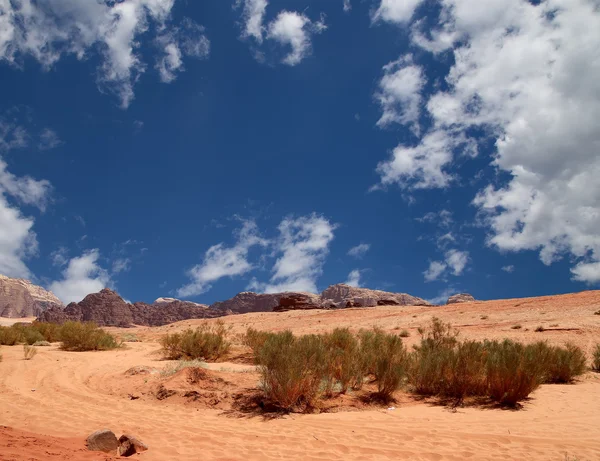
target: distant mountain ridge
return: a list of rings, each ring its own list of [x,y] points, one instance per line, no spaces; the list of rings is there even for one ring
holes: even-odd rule
[[[92,321],[101,326],[129,327],[134,325],[149,326],[158,326],[183,320],[203,318],[213,318],[226,315],[259,312],[285,311],[299,309],[340,309],[352,307],[371,307],[385,305],[419,305],[426,306],[430,305],[426,300],[403,293],[396,293],[353,287],[343,284],[332,285],[319,294],[300,292],[291,292],[264,294],[249,292],[242,292],[230,299],[214,303],[210,306],[166,297],[157,298],[151,305],[143,302],[127,303],[116,291],[106,288],[97,293],[90,294],[78,303],[72,302],[65,307],[53,293],[22,279],[14,279],[0,275],[0,317],[25,317],[36,316],[38,320],[59,323],[71,320],[76,321]]]

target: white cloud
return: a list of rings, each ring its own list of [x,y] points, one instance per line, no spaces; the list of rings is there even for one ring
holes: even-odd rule
[[[113,260],[112,268],[112,272],[113,274],[117,274],[121,272],[128,272],[131,267],[131,259],[129,258],[119,258],[114,261]]]
[[[351,2],[351,0],[343,0],[343,11],[347,13],[351,11],[352,7]]]
[[[134,97],[133,87],[146,68],[138,51],[142,37],[149,31],[159,31],[164,33],[170,29],[171,13],[175,0],[126,0],[118,2],[106,0],[92,1],[70,0],[55,1],[49,0],[22,0],[18,2],[3,0],[0,5],[0,59],[21,67],[27,56],[34,57],[44,68],[49,69],[66,54],[73,54],[80,60],[86,59],[92,52],[98,52],[102,59],[97,76],[99,87],[113,93],[118,97],[123,108],[128,107]]]
[[[394,151],[392,159],[379,165],[382,184],[398,183],[401,187],[410,189],[447,187],[456,176],[452,169],[457,155],[474,156],[478,154],[477,142],[469,137],[475,130],[488,135],[477,138],[488,145],[491,139],[495,144],[492,167],[509,181],[490,184],[478,193],[473,202],[479,208],[490,231],[488,244],[504,251],[536,250],[546,265],[570,253],[577,262],[573,269],[574,280],[595,282],[594,264],[600,261],[600,160],[599,152],[600,138],[597,121],[600,117],[600,13],[597,2],[585,0],[548,0],[541,2],[522,0],[442,0],[438,28],[419,33],[422,22],[413,27],[413,43],[436,53],[447,50],[453,54],[454,62],[446,78],[447,88],[431,96],[425,104],[433,125],[416,146],[399,145]]]
[[[23,204],[36,206],[43,211],[49,199],[51,187],[49,182],[45,180],[36,180],[30,177],[18,177],[7,171],[6,163],[0,157],[0,273],[7,276],[16,277],[31,278],[31,274],[25,262],[29,258],[37,254],[38,248],[37,236],[33,230],[34,218],[23,216],[22,211],[8,201],[8,197],[12,197]]]
[[[253,37],[258,43],[262,43],[263,39],[264,28],[263,23],[267,5],[268,4],[267,0],[238,0],[237,5],[239,5],[243,1],[244,6],[242,15],[244,22],[244,29],[241,36],[245,38],[249,37]]]
[[[290,53],[284,58],[282,62],[288,65],[293,66],[299,64],[311,51],[311,35],[320,33],[327,28],[322,17],[318,22],[313,22],[305,15],[297,12],[284,10],[269,24],[267,37],[278,42],[282,45],[291,47]]]
[[[359,287],[361,286],[360,281],[361,274],[360,270],[356,269],[354,270],[353,270],[349,273],[348,278],[344,283],[352,287]]]
[[[453,249],[446,252],[446,263],[448,267],[452,272],[452,274],[457,276],[461,275],[468,262],[468,257],[469,253],[465,251],[461,251]]]
[[[165,83],[170,83],[176,79],[176,73],[184,71],[183,62],[184,55],[202,59],[207,58],[210,53],[210,42],[204,34],[204,28],[187,18],[183,22],[183,27],[172,30],[160,36],[156,40],[157,46],[161,50],[161,54],[155,66],[159,73],[161,81]]]
[[[362,243],[360,244],[355,246],[351,248],[350,249],[347,253],[350,256],[360,259],[370,250],[371,245],[367,243]]]
[[[62,267],[67,264],[69,260],[68,257],[69,251],[66,247],[62,246],[50,253],[50,257],[54,266]]]
[[[423,272],[425,280],[428,281],[433,281],[438,279],[445,271],[447,267],[445,263],[441,261],[431,261],[429,267],[427,270]]]
[[[593,262],[581,262],[571,269],[573,275],[572,279],[578,281],[589,283],[596,283],[600,282],[600,261]]]
[[[56,132],[48,128],[44,128],[40,134],[40,141],[37,147],[41,150],[49,150],[54,148],[58,146],[62,143]]]
[[[430,303],[436,305],[442,304],[446,304],[447,301],[449,297],[457,293],[457,291],[453,288],[448,288],[441,291],[436,297],[426,300]]]
[[[514,272],[515,268],[515,266],[513,265],[506,265],[508,266],[503,266],[501,269],[505,272],[510,273]]]
[[[63,279],[59,281],[54,281],[49,285],[49,289],[56,294],[58,298],[66,304],[72,302],[77,302],[83,299],[87,295],[91,293],[95,293],[111,285],[111,281],[107,271],[100,267],[98,261],[100,254],[98,249],[93,249],[83,253],[80,257],[72,258],[69,262],[67,267],[63,272]]]
[[[420,222],[436,224],[440,227],[448,228],[453,222],[453,214],[450,210],[443,209],[438,212],[429,212],[419,218],[415,219]]]
[[[412,55],[408,54],[395,61],[389,63],[382,68],[384,74],[379,83],[379,90],[375,96],[382,109],[382,114],[376,125],[383,127],[396,123],[404,125],[410,125],[417,134],[419,130],[419,121],[421,101],[421,92],[426,81],[421,67],[413,64]]]
[[[422,1],[423,0],[381,0],[380,5],[373,15],[373,21],[384,21],[394,23],[407,23],[412,17],[414,12]]]
[[[285,218],[278,227],[280,236],[277,242],[276,252],[280,255],[273,267],[273,275],[267,284],[254,283],[254,288],[267,293],[290,291],[302,291],[316,293],[317,289],[316,282],[322,271],[325,260],[329,252],[329,246],[334,237],[335,225],[325,218],[316,214],[295,218]]]
[[[437,280],[443,278],[449,272],[455,276],[461,276],[469,260],[469,253],[466,251],[461,251],[454,249],[446,251],[444,261],[431,261],[427,270],[423,272],[425,280],[426,282]]]
[[[21,148],[25,148],[29,143],[29,136],[23,126],[21,126],[10,120],[5,119],[4,117],[0,117],[0,151],[6,151]]]
[[[248,260],[249,249],[257,245],[266,246],[268,241],[260,237],[256,224],[252,221],[244,221],[242,229],[237,232],[237,242],[229,248],[223,243],[215,244],[207,250],[202,263],[194,266],[187,273],[191,280],[189,284],[185,285],[177,290],[177,296],[188,297],[204,293],[210,289],[212,283],[224,277],[230,277],[245,274],[255,267]]]

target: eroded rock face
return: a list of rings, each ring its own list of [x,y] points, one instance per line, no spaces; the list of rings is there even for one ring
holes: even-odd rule
[[[456,294],[449,297],[446,304],[465,303],[471,302],[475,302],[476,300],[473,296],[467,293],[459,293],[461,294]]]
[[[370,307],[380,305],[415,305],[426,306],[431,304],[420,298],[403,293],[395,293],[354,287],[344,284],[337,284],[329,287],[320,294],[323,301],[329,300],[335,303],[341,307]]]
[[[119,446],[119,442],[113,432],[107,429],[105,429],[96,431],[88,436],[86,443],[88,450],[93,451],[101,451],[107,453],[114,452]]]
[[[127,434],[123,434],[118,440],[119,445],[118,449],[118,453],[120,456],[127,457],[134,455],[134,454],[143,452],[148,450],[148,446],[136,437]]]
[[[16,279],[0,275],[0,317],[16,318],[37,316],[46,310],[55,307],[63,307],[62,302],[51,292],[31,283],[30,281],[22,279]]]
[[[272,309],[277,312],[292,310],[320,309],[324,308],[320,296],[308,293],[299,293],[291,292],[281,294],[278,305]]]
[[[183,320],[195,318],[209,318],[218,317],[226,314],[226,312],[212,310],[205,305],[177,300],[169,301],[163,301],[153,304],[148,304],[141,302],[130,304],[126,302],[115,292],[109,289],[104,289],[97,293],[88,295],[80,303],[71,303],[64,308],[53,308],[42,313],[37,319],[41,321],[60,323],[67,321],[91,321],[101,326],[129,327],[134,325],[151,326],[159,326]]]
[[[225,312],[229,311],[233,313],[241,314],[255,312],[271,312],[275,307],[279,305],[279,300],[283,293],[267,294],[259,294],[252,292],[242,292],[231,299],[214,303],[210,307],[210,309]]]

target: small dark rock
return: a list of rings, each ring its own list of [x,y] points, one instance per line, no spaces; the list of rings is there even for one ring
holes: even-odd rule
[[[148,450],[148,446],[136,437],[127,434],[123,434],[118,441],[119,445],[118,450],[119,455],[124,457],[128,457],[141,452]]]

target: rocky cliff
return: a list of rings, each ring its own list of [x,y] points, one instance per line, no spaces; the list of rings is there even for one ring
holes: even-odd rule
[[[329,287],[321,293],[321,297],[324,302],[330,301],[339,307],[369,307],[387,305],[385,306],[397,305],[401,306],[405,305],[422,306],[427,306],[431,304],[420,298],[404,293],[396,293],[370,289],[353,287],[345,284],[337,284]]]
[[[226,315],[226,312],[218,311],[213,311],[205,305],[177,300],[171,298],[150,304],[139,302],[132,304],[127,303],[115,292],[109,289],[104,289],[97,293],[88,295],[80,303],[71,303],[63,309],[59,307],[53,308],[41,313],[37,320],[58,323],[63,323],[67,321],[89,321],[94,322],[100,326],[108,326],[129,327],[134,325],[153,326],[159,326],[183,320],[194,318],[210,318]]]
[[[466,303],[471,302],[476,302],[475,298],[471,295],[467,293],[458,293],[460,294],[456,294],[449,297],[446,304]]]
[[[213,310],[225,312],[229,311],[230,312],[240,314],[255,312],[271,312],[275,307],[279,305],[279,300],[283,293],[269,294],[259,294],[252,292],[241,292],[232,298],[224,301],[214,303],[209,307]]]
[[[38,316],[44,311],[54,306],[59,307],[63,306],[62,302],[51,292],[31,283],[30,281],[22,279],[16,279],[0,275],[0,317],[7,317],[14,318]]]

